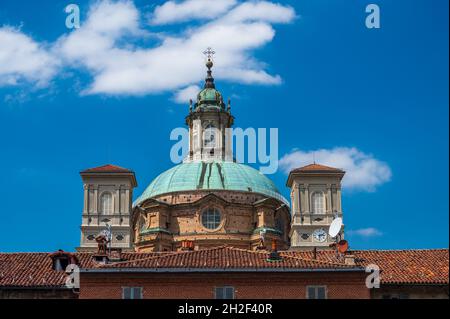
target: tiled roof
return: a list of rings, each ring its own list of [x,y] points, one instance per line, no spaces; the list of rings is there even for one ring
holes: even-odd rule
[[[404,283],[417,284],[435,284],[439,283],[444,284],[449,284],[449,249],[434,249],[432,250],[379,250],[359,251],[355,252],[355,256],[362,259],[361,264],[365,266],[369,264],[374,264],[379,266],[381,270],[381,282],[385,284],[400,284]]]
[[[132,261],[119,262],[99,266],[99,268],[148,268],[199,269],[225,269],[229,270],[238,269],[265,269],[263,268],[292,269],[350,269],[355,267],[346,265],[342,261],[320,260],[314,260],[308,257],[298,255],[288,255],[280,252],[282,259],[278,261],[274,261],[268,260],[270,254],[266,251],[254,251],[224,246],[194,251],[168,253],[161,255],[155,255]]]
[[[106,164],[106,165],[101,166],[87,169],[82,171],[81,173],[134,173],[130,170],[125,168],[110,164]]]
[[[25,287],[59,287],[63,285],[67,276],[65,273],[52,270],[52,261],[48,253],[0,253],[0,286]]]
[[[314,260],[312,251],[279,251],[283,261],[267,262],[268,253],[260,251],[250,251],[241,249],[223,246],[199,251],[152,253],[123,253],[122,257],[125,261],[112,263],[105,266],[95,263],[92,258],[93,253],[75,253],[78,260],[80,268],[90,269],[117,268],[152,268],[195,269],[199,270],[217,268],[219,272],[222,269],[275,269],[279,270],[288,269],[348,269],[341,259],[337,258],[333,251],[318,251]],[[360,250],[352,252],[357,259],[357,265],[364,267],[369,264],[375,264],[381,268],[381,284],[449,284],[449,249],[432,249],[430,250]],[[66,277],[65,272],[57,272],[52,270],[52,262],[49,253],[0,253],[0,287],[10,286],[25,287],[63,287]]]
[[[64,287],[67,276],[64,272],[60,272],[52,270],[52,260],[49,253],[37,252],[39,253],[0,253],[0,287],[4,286],[13,287]],[[91,253],[74,253],[79,261],[79,266],[90,268],[96,267]],[[130,260],[144,257],[139,253],[124,254],[124,257]],[[147,257],[149,254],[145,254]]]
[[[355,250],[350,252],[355,256],[357,264],[365,267],[370,264],[376,265],[381,269],[380,278],[382,284],[449,284],[449,249],[417,249],[415,250]],[[328,250],[326,251],[318,251],[316,258],[320,260],[335,261],[337,257],[333,251]],[[306,258],[312,258],[312,252],[307,251],[297,252],[288,251],[284,254],[302,255]]]
[[[313,163],[315,164],[310,164],[293,170],[290,172],[312,172],[321,171],[334,172],[338,172],[343,173],[344,171],[340,169],[327,166],[319,164]]]

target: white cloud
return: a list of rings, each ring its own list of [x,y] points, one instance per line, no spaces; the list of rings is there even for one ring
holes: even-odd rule
[[[178,91],[174,96],[174,101],[181,104],[188,103],[191,98],[194,102],[196,99],[196,97],[198,93],[201,89],[198,85],[192,85]]]
[[[44,46],[38,43],[31,38],[24,34],[20,30],[10,27],[0,27],[0,86],[15,86],[26,82],[30,82],[40,87],[45,87],[56,73],[58,63],[56,58],[50,54]]]
[[[375,228],[371,227],[367,228],[365,228],[354,230],[350,230],[346,232],[349,235],[355,235],[363,237],[370,237],[381,236],[382,234],[382,232]]]
[[[272,41],[275,35],[273,24],[291,22],[296,14],[292,8],[265,1],[247,1],[238,3],[234,1],[209,1],[208,10],[215,10],[217,18],[202,23],[184,26],[181,30],[154,34],[140,24],[143,15],[131,0],[102,0],[93,4],[80,28],[60,37],[49,50],[44,50],[38,43],[30,42],[33,46],[28,51],[32,52],[37,65],[30,71],[15,68],[17,72],[7,71],[8,82],[16,82],[21,77],[45,83],[55,75],[51,62],[61,60],[64,67],[86,71],[92,78],[92,82],[82,90],[82,94],[133,95],[156,94],[169,91],[180,91],[175,94],[181,97],[187,87],[197,85],[205,76],[203,50],[211,45],[217,53],[213,74],[217,79],[246,84],[277,85],[283,81],[278,74],[270,74],[265,70],[266,64],[252,57],[253,50],[261,48]],[[162,19],[163,7],[176,6],[178,14],[186,14],[182,17],[195,18],[201,1],[188,0],[180,2],[169,1],[154,10],[154,18]],[[3,65],[14,65],[15,57],[10,53],[1,60]],[[14,44],[8,44],[8,52],[14,52]]]
[[[245,2],[236,7],[221,19],[222,22],[233,23],[242,22],[259,21],[263,21],[271,23],[288,23],[292,21],[295,17],[295,11],[291,7],[273,3],[266,1],[259,1],[257,2]]]
[[[390,167],[385,163],[373,157],[372,155],[364,153],[356,148],[341,147],[337,147],[332,149],[321,149],[314,151],[306,151],[296,150],[282,157],[279,164],[283,171],[287,173],[295,168],[307,165],[312,163],[314,158],[317,163],[342,169],[346,171],[343,181],[343,185],[346,189],[369,191],[374,191],[377,187],[390,180],[392,175]]]
[[[169,1],[165,2],[163,5],[157,6],[151,18],[150,23],[154,25],[160,25],[172,23],[178,23],[196,19],[206,20],[213,19],[226,12],[230,8],[236,4],[236,0],[189,0],[181,2]]]
[[[192,28],[188,28],[176,35],[170,36],[160,35],[162,41],[152,48],[138,47],[119,47],[118,42],[133,41],[126,34],[138,34],[144,30],[138,28],[138,10],[130,1],[113,3],[108,1],[94,7],[90,12],[87,24],[60,41],[61,51],[66,58],[84,66],[94,75],[92,86],[86,92],[92,94],[108,94],[112,95],[125,94],[138,95],[179,89],[196,84],[204,77],[205,70],[201,67],[202,51],[211,45],[219,55],[215,62],[214,75],[220,79],[249,84],[280,84],[281,76],[268,74],[264,69],[264,65],[250,57],[251,50],[258,48],[273,40],[275,32],[269,23],[260,21],[235,23],[220,19]],[[105,6],[116,15],[114,19],[116,28],[109,32],[99,31],[96,24],[90,22],[101,19]],[[228,12],[231,16],[235,10],[240,10],[240,5]]]

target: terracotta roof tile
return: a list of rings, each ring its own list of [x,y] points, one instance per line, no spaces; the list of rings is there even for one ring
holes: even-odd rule
[[[106,165],[101,166],[87,169],[82,171],[81,173],[134,173],[130,170],[125,168],[110,164],[106,164]]]
[[[449,249],[419,249],[417,250],[357,250],[350,252],[356,256],[357,264],[365,267],[370,264],[378,265],[381,271],[380,276],[381,284],[449,284]],[[336,261],[336,254],[332,251],[318,251],[316,259],[330,261]],[[286,252],[286,254],[300,255],[308,258],[312,258],[312,252]]]
[[[303,269],[346,269],[355,267],[346,265],[342,261],[334,260],[314,260],[308,257],[295,255],[289,255],[279,252],[283,258],[279,261],[272,261],[268,260],[269,254],[267,251],[254,251],[224,246],[194,251],[176,252],[159,255],[155,255],[136,260],[100,265],[99,268],[166,268],[181,269],[185,268],[232,269],[251,269],[274,268]]]
[[[61,272],[52,270],[52,260],[49,253],[40,253],[0,253],[0,287],[4,286],[15,287],[64,287],[67,276],[64,272]],[[91,253],[73,253],[79,261],[79,266],[82,267],[92,268],[96,266]],[[143,255],[135,252],[129,254],[125,254],[125,258],[129,259],[138,258]]]
[[[449,249],[433,249],[431,250],[378,250],[358,251],[354,253],[357,257],[362,259],[361,264],[365,266],[369,264],[374,264],[379,266],[381,271],[381,282],[385,284],[402,284],[400,283],[421,284],[438,283],[445,284],[449,283]]]
[[[319,164],[313,163],[315,164],[310,164],[293,170],[290,172],[310,172],[321,171],[334,172],[338,172],[343,173],[344,171],[340,169],[327,166]]]
[[[63,285],[65,281],[66,275],[65,273],[52,270],[52,261],[48,253],[10,253],[6,254],[2,253],[0,256],[0,286],[41,287],[59,287]]]
[[[283,261],[267,262],[268,253],[221,246],[214,248],[196,251],[178,252],[144,253],[122,253],[124,261],[101,266],[93,261],[93,253],[75,253],[78,260],[80,268],[97,269],[102,267],[113,268],[156,268],[235,269],[239,268],[258,269],[341,269],[350,268],[332,251],[318,251],[315,260],[311,251],[279,251]],[[369,264],[376,264],[381,268],[381,284],[449,284],[449,249],[431,249],[429,250],[363,250],[351,251],[357,259],[357,265],[364,267]],[[0,286],[33,287],[63,287],[66,279],[66,273],[52,270],[52,262],[49,253],[0,253]]]

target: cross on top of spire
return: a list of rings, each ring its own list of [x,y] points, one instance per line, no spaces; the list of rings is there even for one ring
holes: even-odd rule
[[[202,53],[208,58],[206,59],[210,60],[216,52],[210,47],[209,47]]]
[[[206,56],[207,60],[205,66],[206,64],[207,70],[207,76],[205,79],[205,88],[215,88],[214,82],[214,78],[212,77],[212,73],[211,69],[213,66],[213,62],[212,57],[215,53],[215,51],[210,47],[209,47],[202,53]]]

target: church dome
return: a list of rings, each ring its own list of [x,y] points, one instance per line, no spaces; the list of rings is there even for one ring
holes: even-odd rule
[[[202,89],[199,93],[197,97],[197,102],[196,107],[201,107],[205,106],[208,107],[215,106],[220,108],[224,108],[225,107],[222,96],[220,92],[214,88],[207,88],[209,87]]]
[[[259,171],[249,166],[233,162],[227,162],[218,161],[214,162],[190,162],[180,164],[164,172],[154,179],[139,198],[135,201],[135,205],[141,203],[147,199],[161,195],[175,192],[186,191],[217,190],[239,191],[253,193],[258,193],[278,200],[289,206],[288,202],[280,193],[272,181]]]

